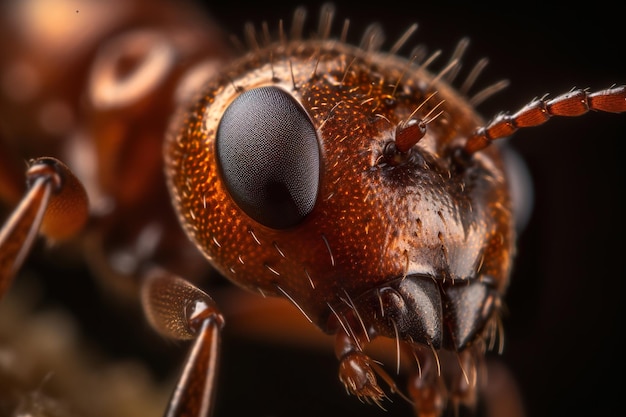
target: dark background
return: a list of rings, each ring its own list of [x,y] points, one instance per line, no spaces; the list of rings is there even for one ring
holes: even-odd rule
[[[626,277],[622,254],[624,230],[624,195],[623,153],[617,150],[626,137],[626,115],[591,114],[571,119],[553,119],[544,126],[517,133],[510,141],[528,164],[535,191],[533,216],[519,240],[519,253],[506,302],[509,313],[504,319],[506,348],[501,358],[518,381],[529,417],[554,416],[607,416],[623,409],[621,383],[625,371],[621,334],[623,325],[622,282]],[[344,18],[351,18],[351,40],[356,42],[369,22],[381,22],[388,35],[387,48],[414,22],[421,25],[412,39],[415,44],[424,42],[430,50],[443,49],[442,63],[464,35],[472,40],[464,59],[468,67],[484,56],[491,60],[477,84],[482,87],[506,77],[512,85],[480,106],[481,113],[488,119],[500,111],[514,112],[534,98],[549,93],[554,96],[576,87],[598,90],[625,83],[623,15],[597,1],[585,9],[557,8],[521,3],[502,4],[497,7],[448,5],[444,2],[401,2],[393,0],[355,7],[352,3],[337,2],[336,34]],[[412,411],[398,396],[385,403],[388,413],[347,396],[337,377],[337,362],[333,352],[252,341],[229,334],[224,342],[216,416],[406,416]],[[310,23],[316,24],[320,2],[302,2],[284,5],[273,2],[228,1],[201,3],[227,31],[241,36],[244,23],[267,21],[272,29],[282,17],[288,23],[297,4],[308,5]],[[85,326],[101,347],[108,347],[118,355],[135,354],[144,347],[135,346],[132,337],[137,325],[125,335],[121,324],[112,335],[104,329],[101,306],[86,312],[84,302],[94,302],[87,293],[76,307],[71,306],[74,290],[95,291],[82,276],[69,289],[56,288],[59,298],[85,320],[95,320]],[[158,353],[151,352],[152,361],[180,363],[185,347],[150,342]]]
[[[505,319],[505,348],[503,359],[517,378],[530,417],[553,416],[612,415],[623,408],[621,383],[624,373],[624,349],[620,341],[623,328],[624,232],[624,166],[621,146],[626,136],[626,115],[590,114],[574,119],[554,119],[542,127],[520,132],[510,141],[526,161],[534,181],[535,201],[532,218],[520,239],[515,271],[506,301],[510,312]],[[512,85],[479,107],[487,119],[501,111],[514,112],[535,97],[548,93],[554,96],[575,87],[597,90],[626,82],[626,65],[622,59],[626,34],[617,10],[598,2],[586,3],[586,7],[552,7],[515,2],[494,6],[452,5],[442,2],[409,2],[383,1],[371,5],[337,2],[337,31],[343,18],[351,18],[351,40],[357,40],[367,24],[379,20],[388,34],[387,47],[414,21],[420,25],[412,41],[450,53],[460,38],[468,35],[472,42],[464,60],[468,66],[485,56],[491,60],[480,81],[484,85],[506,77]],[[252,368],[247,376],[222,389],[222,416],[242,406],[241,402],[254,404],[250,415],[407,415],[401,401],[397,398],[387,414],[345,395],[336,378],[336,362],[333,354],[292,356],[292,350],[245,350],[239,358]],[[206,6],[225,27],[238,35],[246,21],[276,25],[280,17],[289,22],[294,6],[263,2],[228,1]],[[298,2],[307,5],[310,20],[316,20],[320,2]],[[253,370],[256,363],[269,363],[266,368]],[[269,390],[256,394],[264,386]]]

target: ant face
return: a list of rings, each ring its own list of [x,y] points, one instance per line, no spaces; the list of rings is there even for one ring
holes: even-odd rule
[[[321,26],[319,41],[285,40],[272,46],[261,38],[250,41],[251,52],[228,69],[223,77],[211,82],[189,115],[177,121],[166,149],[169,179],[182,223],[215,266],[237,284],[264,295],[283,295],[309,320],[328,333],[346,334],[347,340],[339,339],[340,377],[351,393],[379,402],[379,386],[359,385],[358,377],[343,369],[350,367],[387,377],[361,356],[364,345],[379,335],[398,340],[398,346],[412,350],[420,372],[433,360],[438,374],[447,373],[443,350],[454,350],[460,365],[449,379],[458,383],[461,373],[470,386],[479,371],[482,352],[493,336],[512,259],[513,221],[504,170],[491,141],[510,135],[518,129],[536,126],[555,116],[576,116],[591,110],[623,111],[623,87],[591,94],[581,90],[551,99],[540,99],[518,111],[485,124],[469,105],[480,101],[481,93],[466,99],[447,87],[460,67],[456,56],[435,76],[423,71],[438,54],[416,58],[417,64],[378,52],[379,33],[374,27],[366,34],[360,50],[325,40],[326,26]],[[434,351],[433,357],[424,357],[423,347]],[[486,91],[492,93],[501,86],[495,84]],[[474,79],[462,86],[469,90]],[[285,197],[275,198],[279,188]]]
[[[119,286],[135,300],[146,267],[158,264],[214,292],[203,279],[207,262],[196,254],[170,211],[170,195],[186,232],[220,272],[252,296],[277,296],[292,306],[302,321],[286,333],[290,348],[250,339],[271,335],[288,320],[283,315],[236,338],[231,331],[246,327],[236,313],[254,308],[252,298],[231,299],[216,291],[224,317],[210,298],[183,280],[156,280],[143,293],[149,317],[165,336],[193,338],[211,348],[223,327],[229,346],[222,355],[218,398],[203,397],[203,403],[217,403],[216,414],[320,414],[331,410],[340,414],[379,415],[383,410],[346,398],[345,390],[400,415],[412,415],[426,388],[446,385],[434,398],[471,403],[473,383],[481,378],[485,354],[500,319],[504,322],[506,346],[503,357],[518,380],[530,416],[583,410],[592,415],[618,405],[617,387],[595,381],[619,367],[621,354],[610,340],[619,332],[620,292],[610,290],[622,272],[618,262],[623,174],[614,139],[626,131],[621,118],[606,114],[555,120],[530,130],[543,116],[574,115],[592,110],[622,111],[623,89],[610,86],[623,80],[623,65],[614,48],[623,38],[618,17],[589,7],[583,16],[569,10],[504,12],[503,4],[495,14],[439,4],[366,6],[339,12],[352,20],[343,41],[326,41],[342,32],[341,23],[323,15],[311,40],[308,23],[317,22],[318,4],[308,7],[310,15],[295,33],[288,29],[293,6],[255,4],[241,14],[237,5],[225,2],[208,6],[216,21],[238,33],[245,20],[269,22],[248,39],[247,56],[230,63],[231,52],[185,8],[149,7],[137,17],[127,10],[92,20],[88,7],[72,8],[71,20],[122,31],[106,60],[42,60],[41,69],[59,68],[65,82],[40,83],[43,99],[62,97],[44,112],[34,112],[42,102],[2,102],[2,135],[25,121],[23,133],[46,129],[60,139],[1,137],[38,151],[13,157],[1,151],[0,186],[12,186],[8,163],[41,154],[59,156],[88,188],[93,210],[79,245],[95,276],[124,275],[122,281],[106,282],[109,289]],[[113,307],[85,287],[93,275],[70,282],[48,279],[70,270],[56,265],[43,267],[44,284],[72,304],[103,349],[119,340],[126,352],[146,343],[145,356],[168,356],[155,342],[142,342],[137,328],[145,318]],[[534,194],[520,200],[535,207],[531,218],[515,224],[519,200],[508,190],[518,177],[506,150],[510,145],[523,155],[534,183]],[[182,65],[194,66],[211,45],[220,58],[202,62],[215,77],[194,93],[178,77],[187,71],[171,65],[174,57],[186,56]],[[56,232],[72,233],[84,207],[62,193],[49,202],[51,216],[60,206],[71,224],[53,220]],[[110,84],[78,81],[118,56],[120,88],[139,82],[136,89],[109,89]],[[177,110],[166,147],[169,196],[162,178],[161,138],[174,107],[197,92],[198,101]],[[52,158],[39,158],[31,170],[57,181],[71,172],[48,170]],[[11,77],[2,76],[0,88],[18,98],[27,95]],[[125,32],[133,18],[155,21],[152,31]],[[114,45],[99,35],[74,38],[72,45]],[[335,358],[329,357],[332,340],[318,356],[312,347],[326,338],[319,330],[334,335]],[[10,42],[9,56],[27,57],[30,43]],[[200,38],[166,35],[181,22]],[[469,74],[484,55],[491,59],[478,80]],[[502,387],[499,370],[488,355],[489,380]],[[33,222],[17,222],[33,233],[55,234]],[[269,32],[283,26],[281,41],[269,48]],[[22,190],[0,190],[15,207]],[[80,111],[63,105],[62,100],[79,95]],[[393,46],[416,20],[418,33]],[[166,45],[144,56],[135,46]],[[341,45],[364,34],[362,48]],[[0,236],[1,256],[21,245],[6,245]],[[364,25],[373,21],[382,23],[387,39],[375,28]],[[512,85],[500,93],[501,77],[507,77]],[[586,85],[572,97],[558,93]],[[14,262],[23,260],[29,246],[26,242]],[[307,345],[306,354],[299,354],[293,343]],[[301,339],[307,328],[316,331],[313,338]],[[512,139],[490,144],[518,129]],[[192,358],[185,369],[201,369]],[[32,180],[30,190],[48,187]],[[430,49],[410,48],[423,40]],[[86,49],[65,50],[80,57]],[[215,353],[209,363],[212,370],[219,358]],[[42,45],[57,39],[39,36]],[[457,40],[469,35],[471,46]],[[512,111],[490,121],[486,117]],[[1,277],[0,289],[11,283]],[[338,358],[340,382],[335,379]]]
[[[605,147],[592,145],[620,134],[626,130],[620,117],[590,114],[584,117],[550,122],[541,127],[517,133],[508,143],[521,154],[530,171],[534,189],[532,218],[520,236],[518,253],[513,269],[512,286],[506,298],[505,333],[506,340],[503,358],[518,377],[530,415],[549,415],[562,407],[573,407],[571,398],[585,398],[590,385],[565,382],[574,381],[592,379],[597,369],[606,369],[610,360],[599,359],[606,357],[616,358],[620,354],[608,343],[599,343],[585,348],[588,367],[574,366],[572,360],[558,361],[563,352],[563,340],[577,333],[575,321],[602,327],[604,334],[618,333],[617,323],[611,320],[595,322],[577,306],[588,303],[599,311],[608,309],[607,317],[617,317],[618,297],[594,285],[587,285],[587,277],[594,276],[600,267],[603,276],[620,275],[617,265],[610,261],[598,263],[597,259],[616,259],[614,221],[624,206],[617,201],[613,190],[623,188],[624,176],[618,169],[620,165],[618,153],[607,154]],[[518,108],[544,92],[556,93],[577,86],[611,86],[625,71],[615,52],[613,42],[624,37],[616,31],[619,24],[602,10],[592,8],[584,20],[574,12],[550,11],[541,14],[503,6],[504,19],[492,14],[477,14],[460,6],[452,11],[445,6],[430,3],[413,10],[420,25],[416,37],[435,51],[439,46],[449,53],[462,36],[468,35],[472,39],[463,63],[472,63],[485,56],[491,59],[482,79],[492,80],[505,77],[511,81],[510,87],[478,106],[479,113],[487,116]],[[351,33],[360,35],[359,22],[381,21],[390,40],[394,40],[415,20],[409,12],[405,18],[392,14],[380,21],[380,8],[363,8],[352,19]],[[235,29],[247,19],[238,19],[213,7]],[[260,13],[261,18],[273,23],[281,13]],[[537,366],[529,366],[527,355],[529,348],[534,352],[533,361]],[[600,161],[601,169],[589,169],[589,161]],[[572,28],[589,24],[591,29],[583,33]],[[390,4],[388,10],[407,10],[400,5]],[[591,401],[581,406],[591,412],[595,407]],[[398,401],[389,408],[402,407],[402,401]],[[570,260],[573,253],[579,254],[575,263]],[[359,412],[368,412],[367,407],[358,407]],[[343,403],[340,391],[336,403]],[[603,31],[596,30],[604,20]],[[599,247],[596,242],[609,242]],[[582,233],[572,233],[573,227]]]

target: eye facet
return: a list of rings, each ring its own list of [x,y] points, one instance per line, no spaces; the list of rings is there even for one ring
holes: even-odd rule
[[[297,224],[312,211],[317,197],[320,178],[320,150],[316,131],[308,115],[292,96],[277,87],[268,86],[245,91],[231,103],[224,113],[217,132],[216,141],[217,161],[225,184],[232,198],[244,212],[257,222],[274,229],[285,229]]]

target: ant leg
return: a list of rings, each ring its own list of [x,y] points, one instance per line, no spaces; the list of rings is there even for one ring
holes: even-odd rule
[[[80,231],[88,218],[88,200],[86,192],[82,184],[62,162],[54,158],[46,157],[31,160],[26,175],[26,179],[28,190],[0,231],[0,297],[7,291],[15,274],[31,249],[39,232],[51,242],[62,240],[72,237]]]
[[[373,403],[384,409],[382,402],[387,396],[377,382],[377,376],[381,378],[389,387],[392,392],[399,395],[408,402],[413,402],[399,390],[394,380],[383,368],[379,363],[363,352],[362,344],[369,342],[369,337],[360,337],[355,334],[349,335],[340,329],[336,334],[335,341],[335,353],[340,362],[339,367],[339,378],[349,393],[368,403]]]
[[[148,320],[153,327],[164,336],[180,340],[194,340],[183,369],[164,415],[168,417],[205,417],[210,415],[213,407],[222,330],[224,322],[223,317],[212,298],[189,282],[160,269],[155,269],[149,273],[142,287],[141,300]]]
[[[480,398],[483,394],[484,388],[488,381],[486,377],[487,372],[484,362],[484,349],[476,346],[468,346],[467,348],[456,353],[448,352],[451,356],[457,356],[458,368],[448,368],[450,375],[448,376],[450,380],[448,384],[449,394],[449,401],[458,415],[460,409],[466,409],[475,414]]]
[[[448,396],[448,392],[441,374],[441,365],[439,355],[435,350],[425,346],[419,345],[414,345],[412,350],[417,366],[408,380],[408,389],[409,395],[413,402],[416,415],[421,416],[438,417],[442,415],[447,405]]]

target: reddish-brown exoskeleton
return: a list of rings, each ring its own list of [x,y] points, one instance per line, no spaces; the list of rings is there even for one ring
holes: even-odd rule
[[[440,416],[447,408],[474,407],[484,387],[484,353],[498,343],[499,321],[515,251],[514,215],[508,174],[499,148],[490,142],[512,135],[516,130],[541,125],[553,116],[579,116],[589,111],[626,112],[626,87],[613,87],[595,92],[578,89],[556,97],[537,99],[513,114],[503,114],[486,123],[473,107],[504,85],[497,83],[470,98],[466,95],[483,63],[458,90],[450,84],[458,70],[465,43],[443,68],[433,73],[428,68],[439,54],[421,55],[418,49],[407,58],[396,55],[415,27],[388,50],[381,50],[381,31],[373,25],[357,47],[332,37],[333,8],[323,6],[317,37],[303,36],[304,12],[297,10],[289,31],[281,26],[276,36],[247,30],[248,52],[233,60],[221,37],[190,9],[172,8],[170,3],[134,1],[130,5],[90,3],[62,18],[63,24],[37,19],[32,1],[10,3],[10,15],[17,17],[2,29],[15,40],[3,45],[1,112],[6,125],[1,145],[0,197],[16,208],[0,233],[0,293],[5,293],[39,232],[52,241],[81,235],[92,268],[132,297],[140,297],[149,320],[162,335],[195,341],[165,415],[208,415],[213,405],[223,316],[214,301],[200,289],[207,266],[195,248],[226,278],[255,294],[287,298],[311,324],[334,337],[340,379],[349,393],[379,405],[392,393],[412,403],[417,416]],[[27,192],[20,188],[9,151],[35,158],[29,163]],[[380,363],[369,347],[382,339],[393,342],[382,346],[398,364]],[[49,63],[56,47],[68,52],[67,60]],[[22,137],[37,137],[32,149],[18,142]],[[67,77],[75,78],[74,90],[65,89]]]

